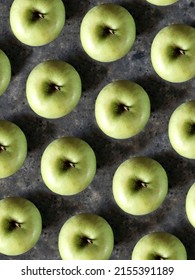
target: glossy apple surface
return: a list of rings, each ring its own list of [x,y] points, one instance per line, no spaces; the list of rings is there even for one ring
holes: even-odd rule
[[[195,159],[195,100],[190,100],[180,105],[175,109],[170,118],[168,128],[168,133],[170,142],[174,150],[180,155],[187,158],[191,159]]]
[[[73,137],[62,137],[51,142],[46,148],[42,156],[41,161],[41,172],[43,180],[48,188],[52,191],[61,195],[71,195],[76,194],[84,190],[92,181],[95,175],[96,171],[96,159],[95,154],[93,150],[88,143],[83,140],[79,138]]]
[[[50,119],[54,119],[62,117],[70,113],[76,106],[80,100],[82,88],[80,76],[74,67],[68,63],[64,61],[56,60],[49,60],[41,63],[36,66],[30,73],[27,80],[26,85],[26,95],[29,105],[34,112],[42,117]]]
[[[64,26],[65,22],[65,8],[63,2],[60,0],[24,0],[14,0],[11,7],[10,12],[10,22],[11,28],[14,34],[18,40],[27,45],[32,46],[41,46],[47,44],[51,42],[58,37],[62,30]]]
[[[195,228],[195,182],[190,188],[188,191],[186,198],[186,202],[185,205],[187,217],[191,225]]]
[[[124,211],[130,214],[135,215],[145,215],[150,213],[156,210],[163,202],[167,194],[168,188],[168,178],[165,170],[160,163],[155,160],[151,158],[145,157],[133,157],[120,164],[115,173],[113,177],[113,183],[112,185],[114,198],[118,206]]]
[[[105,260],[109,259],[112,253],[114,245],[114,237],[112,229],[108,222],[102,217],[98,215],[90,213],[82,213],[71,217],[64,224],[61,229],[59,234],[58,245],[61,258],[65,260]]]
[[[153,67],[157,74],[163,79],[167,81],[175,83],[184,82],[189,80],[195,77],[195,28],[185,24],[172,24],[165,27],[158,32],[154,39],[152,43],[151,50],[151,59]]]
[[[149,119],[150,115],[150,100],[148,95],[144,89],[139,85],[133,82],[126,80],[119,80],[111,83],[105,86],[100,92],[96,100],[95,107],[95,115],[96,121],[99,127],[104,133],[110,137],[118,139],[123,139],[131,137],[139,133],[146,125]]]
[[[175,235],[165,232],[153,232],[144,236],[138,241],[133,250],[132,255],[132,260],[187,260],[187,254],[186,249],[182,242]]]
[[[135,22],[131,14],[123,7],[119,5],[111,3],[104,3],[96,6],[89,10],[83,19],[81,24],[80,31],[80,37],[83,48],[88,55],[95,60],[102,62],[110,62],[115,61],[123,57],[129,52],[132,47],[135,40],[136,34],[136,29]]]
[[[160,6],[167,6],[175,3],[179,0],[145,0],[148,2],[155,5]]]
[[[0,120],[0,178],[5,178],[12,175],[18,171],[22,166],[23,165],[27,155],[27,142],[26,137],[22,130],[15,124],[9,121],[4,120]]]
[[[0,201],[0,253],[7,255],[14,256],[22,254],[28,251],[33,248],[39,239],[41,234],[42,228],[42,220],[41,215],[39,211],[35,205],[30,201],[24,198],[20,197],[6,197]]]
[[[6,54],[0,49],[0,96],[6,91],[10,83],[11,79],[11,66],[10,61]]]

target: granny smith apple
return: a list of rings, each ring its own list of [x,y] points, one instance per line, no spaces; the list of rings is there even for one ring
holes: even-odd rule
[[[135,40],[136,34],[136,27],[135,22],[131,14],[123,7],[119,5],[112,3],[103,3],[105,4],[100,4],[90,9],[84,17],[81,24],[80,31],[80,37],[83,48],[88,55],[93,59],[102,62],[110,62],[115,61],[125,56],[129,52],[133,45]]]
[[[110,137],[118,139],[123,139],[131,137],[137,134],[142,130],[143,130],[149,120],[151,107],[149,97],[145,90],[139,85],[133,82],[126,80],[117,80],[105,86],[100,92],[97,97],[95,104],[95,115],[96,121],[99,127],[104,133]]]
[[[190,188],[187,193],[185,206],[186,210],[187,217],[191,225],[195,228],[195,182]]]
[[[26,85],[26,95],[29,105],[34,112],[39,115],[46,118],[53,119],[62,117],[66,115],[72,111],[76,106],[80,100],[82,88],[80,76],[74,67],[68,63],[64,61],[58,60],[47,60],[37,65],[30,73],[27,80]]]
[[[108,222],[102,217],[98,215],[90,213],[82,213],[71,217],[64,224],[61,229],[59,234],[58,245],[61,258],[65,260],[105,260],[109,259],[112,253],[114,245],[114,237],[112,229]]]
[[[62,30],[64,26],[65,22],[65,8],[63,2],[60,0],[14,0],[11,7],[10,12],[10,22],[11,28],[14,34],[18,40],[27,45],[32,46],[41,46],[47,44],[51,42],[58,37]]]
[[[174,150],[180,155],[186,158],[193,159],[195,159],[195,100],[191,100],[183,103],[176,108],[172,114],[169,121],[168,128],[168,133],[170,142]]]
[[[145,0],[148,2],[155,5],[160,6],[165,6],[173,4],[177,2],[179,0]]]
[[[184,24],[172,24],[165,27],[158,32],[154,39],[152,43],[151,50],[151,61],[154,69],[159,76],[163,79],[167,81],[175,83],[184,82],[189,80],[195,77],[195,29],[191,26]]]
[[[52,191],[58,194],[63,195],[71,195],[76,194],[84,190],[92,181],[95,175],[96,171],[96,157],[94,152],[90,145],[82,139],[74,137],[62,137],[55,140],[48,145],[44,151],[41,160],[41,172],[43,180],[47,187]]]
[[[160,163],[155,160],[151,158],[145,157],[133,157],[124,161],[124,162],[120,164],[115,173],[113,177],[113,195],[116,202],[119,207],[124,211],[130,214],[135,215],[144,215],[150,213],[159,208],[162,203],[167,195],[168,187],[168,178],[165,170]]]
[[[27,142],[26,137],[21,128],[12,122],[5,120],[0,120],[0,178],[5,178],[12,175],[18,171],[22,166],[26,158],[27,154]]]
[[[11,79],[11,66],[10,61],[7,55],[0,49],[0,96],[6,91],[10,83]]]
[[[167,232],[153,232],[144,236],[138,241],[133,250],[132,255],[132,260],[187,260],[187,254],[186,249],[183,243],[174,235]]]
[[[34,247],[40,237],[42,229],[42,220],[41,215],[37,207],[31,201],[21,197],[7,197],[0,200],[0,253],[11,256],[19,255],[25,253]]]

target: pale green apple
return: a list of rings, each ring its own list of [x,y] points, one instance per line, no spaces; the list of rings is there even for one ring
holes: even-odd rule
[[[174,150],[180,155],[186,158],[193,159],[195,159],[195,100],[191,100],[184,103],[183,103],[176,108],[172,114],[169,121],[168,128],[168,133],[170,142]]]
[[[10,83],[11,79],[11,66],[10,61],[6,54],[0,49],[0,96],[6,91]]]
[[[116,171],[113,177],[113,183],[112,185],[114,198],[118,206],[124,211],[130,214],[135,215],[145,215],[150,213],[156,210],[163,202],[167,194],[168,188],[168,178],[165,170],[160,163],[155,160],[151,158],[145,157],[133,157],[120,164]]]
[[[191,26],[184,24],[172,24],[165,27],[158,32],[154,39],[152,43],[151,50],[151,59],[153,67],[157,74],[163,79],[167,81],[175,83],[184,82],[189,80],[195,77],[195,29]]]
[[[5,178],[12,175],[18,171],[22,166],[26,158],[27,154],[27,142],[26,137],[22,130],[15,124],[12,122],[5,120],[0,120],[0,178]]]
[[[173,4],[177,2],[179,0],[145,0],[148,2],[155,5],[160,6],[165,6]]]
[[[112,3],[105,3],[96,6],[89,10],[83,19],[81,24],[80,31],[80,37],[83,48],[88,55],[95,60],[102,62],[110,62],[115,61],[125,56],[129,52],[133,45],[136,37],[136,29],[135,22],[131,14],[123,7],[119,5]]]
[[[26,84],[26,95],[29,105],[34,112],[39,115],[45,118],[53,119],[62,117],[68,114],[75,108],[79,101],[81,96],[82,86],[80,77],[78,73],[74,67],[68,63],[64,61],[56,60],[49,60],[41,63],[36,66],[31,72],[28,77]]]
[[[38,209],[31,201],[21,197],[6,197],[0,201],[0,253],[5,255],[14,256],[19,255],[25,253],[34,247],[38,241],[40,237],[42,229],[42,220],[41,215]]]
[[[64,224],[61,229],[59,234],[58,245],[61,258],[65,260],[108,260],[112,253],[114,245],[114,237],[112,229],[108,222],[102,217],[98,215],[90,213],[83,213],[70,217]]]
[[[107,135],[113,138],[119,139],[123,139],[131,137],[139,133],[146,125],[149,119],[150,115],[150,100],[148,95],[144,89],[139,85],[133,82],[126,80],[117,80],[105,86],[99,93],[95,103],[95,117],[98,125],[101,130]]]
[[[58,37],[62,30],[64,26],[65,22],[65,8],[63,2],[60,0],[14,0],[11,7],[10,12],[10,22],[11,28],[14,34],[18,40],[27,45],[32,46],[41,46],[49,43]]]
[[[190,188],[188,191],[186,198],[185,208],[186,210],[187,217],[191,225],[195,228],[195,182]]]
[[[187,260],[187,254],[186,249],[182,242],[174,235],[167,232],[153,232],[144,236],[138,241],[133,250],[132,255],[132,260]]]
[[[73,137],[62,137],[55,140],[48,145],[44,151],[41,160],[41,172],[43,180],[47,187],[52,191],[58,194],[63,195],[73,195],[78,193],[84,190],[92,181],[95,175],[96,171],[96,158],[95,154],[93,150],[88,143],[83,140],[79,138]]]

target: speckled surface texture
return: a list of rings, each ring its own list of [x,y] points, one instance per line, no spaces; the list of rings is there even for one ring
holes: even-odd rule
[[[65,221],[74,214],[82,212],[92,212],[103,216],[109,222],[113,229],[115,238],[115,246],[111,259],[130,259],[132,249],[139,238],[152,231],[167,231],[176,235],[183,242],[186,247],[189,259],[195,259],[195,229],[189,224],[185,212],[185,197],[189,187],[194,183],[195,169],[195,161],[183,158],[175,153],[170,145],[167,133],[167,126],[171,114],[176,107],[183,102],[195,97],[195,79],[181,84],[173,84],[164,81],[155,74],[150,61],[150,49],[151,43],[156,33],[165,26],[172,23],[185,23],[195,26],[195,0],[181,0],[176,4],[165,7],[158,7],[145,2],[144,0],[108,1],[120,4],[127,8],[135,19],[137,30],[137,37],[132,49],[124,58],[112,63],[98,63],[89,58],[82,49],[79,37],[80,23],[86,12],[95,5],[106,1],[88,1],[64,0],[66,11],[66,22],[62,32],[56,40],[46,46],[33,48],[20,43],[12,34],[9,23],[9,12],[12,0],[0,0],[0,48],[5,51],[10,59],[13,73],[11,83],[5,94],[0,97],[0,119],[6,119],[14,122],[23,129],[28,141],[28,156],[22,168],[15,174],[8,178],[0,180],[0,198],[12,195],[22,196],[31,200],[40,210],[43,220],[43,230],[40,239],[34,248],[27,253],[16,257],[8,257],[0,254],[0,259],[60,259],[57,243],[59,230]],[[148,124],[140,134],[128,140],[114,140],[104,135],[97,127],[94,116],[94,105],[98,93],[106,84],[117,79],[128,79],[139,83],[148,93],[151,101],[152,111]],[[28,75],[35,65],[47,59],[61,59],[67,61],[75,67],[81,76],[83,88],[81,100],[76,108],[68,116],[55,120],[48,120],[38,116],[32,112],[27,102],[25,92],[25,84]],[[69,197],[57,195],[48,190],[42,180],[40,172],[40,161],[43,151],[50,142],[59,137],[68,135],[80,137],[88,142],[96,153],[98,166],[96,176],[88,188],[80,194]],[[134,216],[124,213],[115,203],[112,193],[112,177],[118,165],[128,158],[137,155],[142,155],[151,157],[159,161],[167,171],[169,182],[169,189],[167,197],[161,207],[154,212],[145,216]]]

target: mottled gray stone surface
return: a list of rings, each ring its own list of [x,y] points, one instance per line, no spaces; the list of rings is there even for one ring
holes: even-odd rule
[[[135,43],[131,51],[121,60],[111,63],[98,63],[89,58],[82,49],[79,37],[79,30],[81,21],[86,12],[95,5],[106,1],[88,1],[64,0],[67,16],[66,22],[62,32],[56,40],[46,46],[34,48],[22,44],[12,34],[9,24],[9,11],[12,0],[0,0],[0,46],[7,54],[11,61],[13,74],[11,83],[5,94],[0,97],[0,119],[6,119],[14,122],[22,128],[28,140],[28,156],[22,168],[15,174],[8,178],[0,180],[0,198],[12,195],[24,196],[34,202],[41,212],[43,220],[43,231],[40,239],[34,248],[27,253],[20,256],[11,258],[0,254],[0,259],[60,259],[57,243],[59,230],[68,217],[80,212],[92,212],[104,216],[113,228],[115,239],[115,246],[111,259],[129,259],[134,246],[140,237],[152,231],[167,231],[176,235],[185,244],[189,259],[195,259],[195,231],[189,223],[185,213],[185,197],[188,190],[194,181],[195,171],[195,162],[181,157],[174,152],[170,145],[167,133],[167,126],[171,114],[176,107],[183,102],[195,97],[195,80],[179,84],[173,84],[164,81],[155,74],[150,61],[150,48],[152,40],[157,32],[166,25],[173,23],[185,23],[195,26],[195,0],[181,0],[172,6],[162,7],[157,7],[141,0],[108,1],[120,4],[127,8],[134,17],[137,28],[137,35]],[[45,187],[40,174],[40,161],[43,150],[54,139],[65,135],[70,135],[80,137],[87,141],[93,148],[97,156],[98,167],[96,176],[90,186],[80,194],[70,197],[60,196],[53,193]],[[97,127],[94,116],[94,105],[98,92],[108,83],[117,79],[128,79],[136,82],[143,86],[148,93],[151,101],[152,111],[150,119],[144,130],[136,136],[127,140],[114,140],[104,135]],[[28,75],[35,65],[47,59],[62,59],[72,64],[79,72],[82,80],[83,90],[81,99],[77,107],[66,117],[56,120],[48,120],[38,116],[32,112],[27,102],[25,94],[25,84]],[[121,162],[132,156],[141,155],[152,157],[163,165],[167,172],[169,180],[169,192],[164,202],[160,208],[149,215],[137,217],[129,215],[120,210],[114,201],[112,194],[112,178],[115,171]]]

